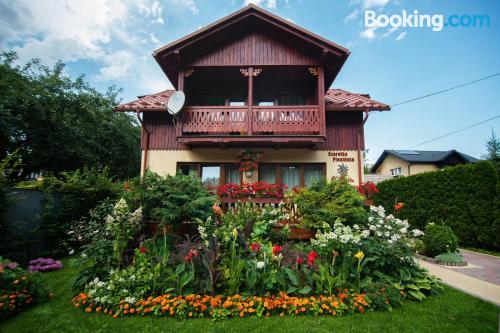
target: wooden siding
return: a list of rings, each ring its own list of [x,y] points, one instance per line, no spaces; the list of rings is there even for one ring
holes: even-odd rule
[[[144,124],[149,133],[149,150],[160,150],[164,149],[173,150],[184,150],[188,148],[181,144],[176,140],[177,136],[176,129],[173,124],[172,116],[165,112],[160,113],[156,112],[144,112]],[[144,130],[142,130],[141,137],[141,149],[145,149],[146,145],[146,134]]]
[[[332,112],[326,112],[326,143],[318,145],[318,150],[353,150],[357,149],[357,133],[363,121],[363,112]],[[364,132],[362,128],[360,138],[362,151],[364,148]]]
[[[317,146],[317,150],[352,150],[357,149],[357,139],[356,141],[357,132],[362,124],[363,116],[362,112],[326,112],[326,142]],[[167,113],[156,113],[144,112],[144,123],[150,134],[149,145],[149,150],[185,150],[189,148],[179,143],[176,138],[177,133],[172,121],[172,117]],[[145,132],[142,130],[141,144],[141,148],[145,150]],[[361,139],[361,149],[364,149],[364,134],[362,129],[360,137]]]
[[[318,59],[307,54],[296,47],[294,47],[283,41],[271,37],[262,33],[251,33],[239,38],[232,39],[218,46],[211,51],[207,51],[199,57],[192,60],[188,60],[185,65],[188,66],[228,66],[263,65],[318,65]]]

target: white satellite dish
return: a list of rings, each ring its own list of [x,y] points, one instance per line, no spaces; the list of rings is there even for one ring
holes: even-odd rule
[[[185,101],[185,94],[181,91],[177,91],[171,95],[168,101],[167,105],[167,109],[170,114],[175,115],[179,113],[182,109],[184,105]]]

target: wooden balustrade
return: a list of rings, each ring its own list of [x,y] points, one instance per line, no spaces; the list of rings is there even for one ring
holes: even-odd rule
[[[303,105],[299,106],[253,106],[251,110],[247,107],[203,106],[186,106],[182,112],[182,134],[191,134],[228,135],[236,133],[246,133],[250,127],[253,135],[320,135],[321,127],[319,109],[318,105]],[[249,112],[252,112],[252,117],[249,117]]]

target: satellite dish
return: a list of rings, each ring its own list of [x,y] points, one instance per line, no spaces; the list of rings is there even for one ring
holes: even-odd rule
[[[171,95],[168,101],[167,105],[167,109],[170,114],[175,115],[179,113],[182,109],[184,105],[185,101],[185,94],[181,91],[177,91]]]

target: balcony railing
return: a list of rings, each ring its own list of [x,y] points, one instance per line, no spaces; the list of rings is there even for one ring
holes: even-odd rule
[[[321,134],[321,126],[325,126],[320,121],[319,107],[316,105],[301,105],[299,106],[254,106],[250,107],[198,106],[189,106],[184,108],[182,112],[182,124],[181,135],[219,135],[221,136],[239,134],[240,135],[272,135],[276,136],[285,135],[301,135],[316,136]]]

